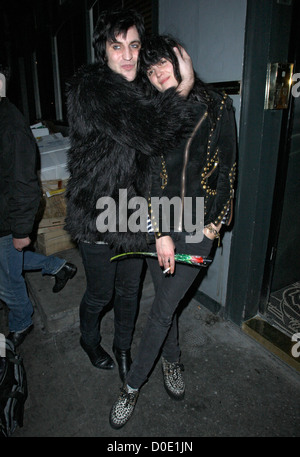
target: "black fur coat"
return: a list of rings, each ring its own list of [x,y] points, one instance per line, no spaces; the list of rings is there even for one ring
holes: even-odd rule
[[[151,167],[154,157],[173,148],[184,133],[188,133],[189,116],[187,103],[172,88],[160,95],[154,100],[147,99],[136,83],[128,81],[107,67],[101,67],[98,63],[82,67],[74,76],[67,88],[67,103],[70,141],[71,145],[68,155],[68,166],[70,174],[67,189],[67,206],[66,229],[75,241],[103,241],[119,250],[138,250],[146,248],[146,233],[140,230],[136,233],[120,231],[118,218],[119,190],[126,189],[128,200],[135,196],[148,198],[149,192]],[[116,203],[116,231],[98,232],[96,222],[101,210],[97,208],[97,200],[102,197],[111,197]]]

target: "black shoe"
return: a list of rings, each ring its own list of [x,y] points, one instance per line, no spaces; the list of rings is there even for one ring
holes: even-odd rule
[[[113,360],[108,353],[104,350],[100,344],[95,348],[92,348],[85,343],[81,337],[80,339],[80,344],[83,349],[87,354],[90,359],[91,363],[96,367],[102,369],[113,369],[115,365]]]
[[[7,335],[7,339],[9,339],[13,343],[15,348],[21,345],[25,339],[28,334],[30,333],[34,326],[32,323],[31,325],[22,331],[16,332],[11,332]]]
[[[73,264],[67,262],[59,271],[55,276],[54,274],[55,280],[55,284],[53,287],[53,292],[56,293],[62,290],[65,286],[68,280],[73,278],[75,275],[77,271],[77,267]]]
[[[128,372],[129,372],[130,367],[132,362],[130,349],[126,350],[121,350],[114,346],[112,347],[117,362],[119,367],[119,372],[120,378],[124,384]]]

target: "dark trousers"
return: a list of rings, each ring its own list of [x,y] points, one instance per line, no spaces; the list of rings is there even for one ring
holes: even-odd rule
[[[155,288],[155,297],[140,343],[138,353],[134,360],[127,377],[127,384],[134,388],[140,388],[147,379],[149,374],[152,369],[161,349],[162,349],[162,355],[170,362],[174,362],[178,361],[180,354],[180,349],[178,341],[178,334],[177,321],[175,312],[180,302],[187,292],[199,273],[199,267],[176,263],[176,267],[174,275],[164,275],[161,268],[158,263],[157,259],[150,258],[146,260],[151,273]],[[177,253],[186,253],[198,255],[208,255],[212,245],[212,241],[205,237],[201,243],[192,243],[186,244],[184,240],[184,234],[180,234],[175,242]],[[150,250],[155,250],[155,246]]]
[[[86,290],[80,305],[80,328],[82,337],[85,343],[91,347],[95,347],[101,342],[100,322],[104,309],[111,301],[114,296],[114,323],[115,329],[113,345],[122,350],[130,349],[131,345],[138,305],[141,272],[143,267],[143,260],[134,258],[111,262],[110,258],[117,254],[105,244],[93,244],[81,242],[79,246],[85,270],[87,286]]]

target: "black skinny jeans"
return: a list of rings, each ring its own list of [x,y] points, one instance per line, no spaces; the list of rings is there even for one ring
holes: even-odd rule
[[[155,298],[146,323],[140,343],[138,353],[134,360],[127,377],[127,384],[133,388],[140,388],[147,379],[149,374],[153,367],[161,348],[162,348],[162,355],[170,362],[175,362],[179,360],[180,352],[176,314],[175,312],[180,302],[187,292],[199,273],[201,268],[177,263],[174,275],[164,275],[161,268],[158,263],[157,259],[149,258],[147,263],[151,273],[155,288]],[[174,240],[177,253],[200,255],[207,256],[211,249],[213,241],[204,236],[202,243],[185,243],[185,234],[174,234],[180,239]],[[155,244],[150,249],[155,252]]]
[[[110,262],[110,258],[117,254],[105,244],[93,244],[80,242],[79,246],[85,270],[87,285],[86,290],[80,305],[80,328],[82,337],[85,343],[92,347],[96,347],[101,341],[100,324],[101,316],[105,307],[110,303],[115,291],[114,306],[114,321],[115,331],[113,344],[118,348],[122,350],[126,350],[130,349],[133,335],[138,305],[141,272],[143,267],[143,259],[136,259],[136,258]]]

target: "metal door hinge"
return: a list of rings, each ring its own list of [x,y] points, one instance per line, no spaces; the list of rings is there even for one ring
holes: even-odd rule
[[[293,69],[294,65],[290,63],[269,63],[267,69],[264,109],[285,109],[288,107],[290,94],[292,83]]]

